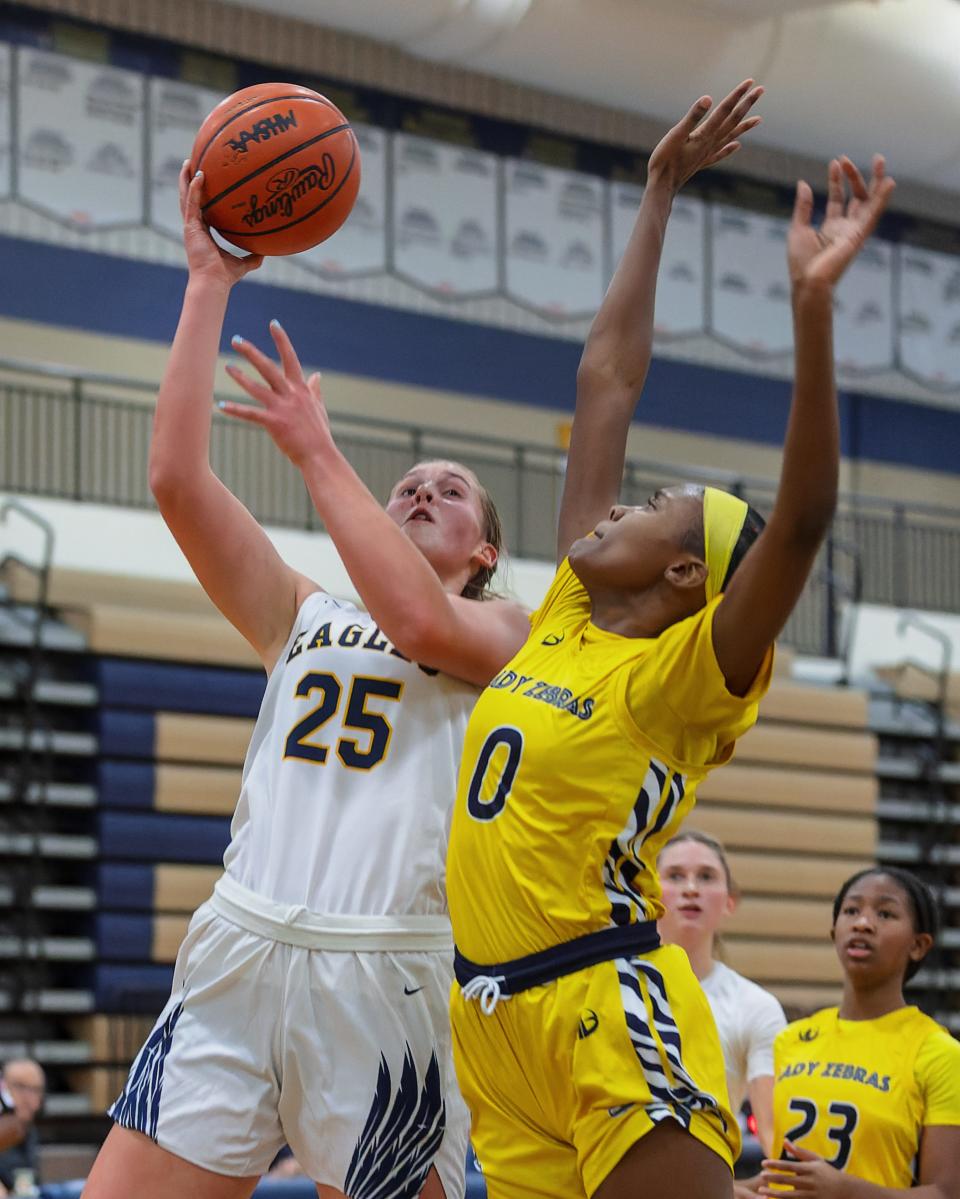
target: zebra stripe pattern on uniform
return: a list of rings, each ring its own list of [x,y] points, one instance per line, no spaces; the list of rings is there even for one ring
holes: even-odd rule
[[[616,962],[627,1027],[653,1100],[646,1112],[654,1123],[672,1117],[688,1129],[693,1112],[715,1116],[726,1131],[726,1122],[715,1096],[699,1088],[683,1066],[680,1034],[670,1008],[662,975],[643,958],[622,958]],[[651,1006],[648,1012],[645,994]],[[654,1018],[651,1029],[650,1012]]]
[[[409,1044],[406,1049],[398,1090],[393,1097],[390,1068],[382,1055],[373,1103],[351,1159],[344,1186],[348,1199],[416,1199],[422,1189],[445,1132],[445,1107],[436,1052],[432,1053],[422,1088]]]
[[[641,852],[648,839],[665,829],[675,816],[685,794],[684,777],[671,771],[661,762],[651,758],[647,772],[625,827],[612,842],[602,873],[605,892],[611,906],[611,923],[620,926],[652,917],[636,880],[645,868],[640,859]],[[658,814],[648,828],[654,812]]]
[[[183,1003],[179,1001],[155,1027],[146,1041],[132,1067],[123,1090],[108,1113],[119,1125],[143,1133],[156,1141],[165,1062],[170,1049],[174,1030],[183,1009]]]

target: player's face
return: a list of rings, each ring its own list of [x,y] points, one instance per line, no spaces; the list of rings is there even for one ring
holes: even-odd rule
[[[867,985],[878,985],[889,979],[901,979],[910,960],[920,960],[929,948],[930,936],[916,933],[910,903],[904,890],[896,880],[885,874],[877,873],[868,875],[854,883],[844,897],[832,933],[840,963],[847,977]]]
[[[635,592],[649,588],[661,579],[667,569],[678,559],[691,528],[702,521],[702,495],[695,487],[680,486],[657,490],[643,507],[615,506],[608,517],[597,525],[593,536],[575,541],[569,552],[571,566],[588,590],[608,589]]]
[[[714,850],[701,842],[681,841],[668,847],[660,856],[658,867],[666,913],[658,923],[664,941],[683,944],[711,936],[716,932],[724,917],[734,910],[735,901],[730,893],[723,865]]]
[[[471,471],[459,464],[447,461],[423,462],[411,469],[394,487],[386,507],[387,512],[416,545],[444,580],[469,568],[469,578],[481,564],[476,555],[493,550],[486,541],[479,483]]]

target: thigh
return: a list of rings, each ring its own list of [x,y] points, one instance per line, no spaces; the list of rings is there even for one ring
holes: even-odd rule
[[[160,1147],[143,1134],[115,1125],[106,1138],[83,1189],[82,1199],[129,1199],[132,1195],[140,1199],[169,1199],[173,1195],[179,1199],[248,1199],[259,1181],[259,1175],[242,1178],[224,1176],[195,1165]]]
[[[680,1195],[685,1199],[733,1199],[733,1181],[729,1166],[723,1159],[674,1121],[665,1121],[644,1136],[630,1148],[592,1195],[592,1199],[673,1199]]]
[[[499,1003],[489,1016],[482,1013],[476,1001],[464,1000],[458,987],[454,987],[451,1006],[454,1055],[459,1082],[471,1116],[471,1138],[489,1199],[585,1199],[574,1145],[563,1135],[572,1092],[567,1055],[555,1053],[548,1036],[541,1035],[549,1024],[553,988],[540,988]]]
[[[578,996],[582,1005],[576,1029],[567,1033],[575,1042],[573,1061],[574,1110],[573,1133],[586,1192],[592,1195],[634,1145],[662,1126],[684,1131],[687,1139],[700,1141],[729,1173],[739,1148],[739,1127],[728,1109],[722,1053],[710,1009],[683,953],[672,946],[643,957],[605,962],[583,973],[589,984]]]
[[[463,1199],[469,1118],[454,1076],[446,1002],[451,968],[441,955],[425,953],[338,953],[302,950],[292,966],[288,988],[288,1009],[282,1057],[281,1120],[286,1138],[305,1171],[320,1185],[348,1195],[366,1193],[374,1179],[388,1175],[398,1180],[397,1199],[417,1199],[435,1167],[447,1199]]]

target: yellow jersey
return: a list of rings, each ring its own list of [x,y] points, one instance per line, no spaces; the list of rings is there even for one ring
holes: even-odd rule
[[[756,722],[758,700],[770,684],[772,649],[746,697],[729,694],[711,642],[713,617],[722,596],[652,639],[628,638],[593,625],[589,596],[565,559],[539,609],[531,617],[531,635],[515,657],[481,694],[467,727],[448,853],[447,890],[455,940],[460,953],[475,963],[502,963],[602,929],[657,919],[663,910],[656,866],[657,854],[692,808],[697,784],[710,769],[730,759],[736,739]]]
[[[872,1020],[854,1021],[839,1018],[838,1008],[826,1009],[787,1026],[775,1039],[774,1146],[779,1153],[784,1137],[820,1155],[837,1168],[877,1185],[905,1189],[912,1186],[922,1130],[926,1125],[960,1125],[960,1044],[941,1026],[911,1005]]]

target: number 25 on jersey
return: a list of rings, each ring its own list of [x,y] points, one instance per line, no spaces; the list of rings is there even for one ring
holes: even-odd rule
[[[320,735],[342,707],[341,736],[336,739],[335,753],[341,764],[350,769],[370,770],[386,758],[393,730],[384,713],[368,709],[368,700],[394,702],[401,698],[404,684],[400,681],[368,676],[353,676],[346,688],[334,674],[308,671],[300,680],[295,689],[295,696],[307,700],[320,699],[290,731],[285,741],[284,758],[302,760],[318,765],[327,764],[331,748]],[[335,740],[328,732],[326,740]]]

